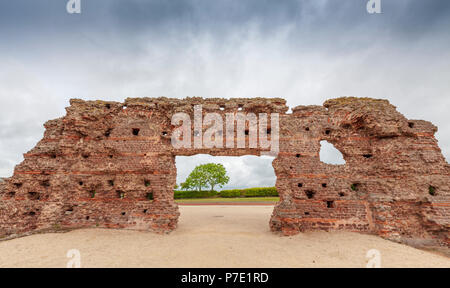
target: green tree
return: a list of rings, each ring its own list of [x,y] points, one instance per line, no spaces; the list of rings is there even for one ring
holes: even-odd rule
[[[207,164],[203,164],[198,166],[192,171],[188,177],[185,182],[181,183],[181,189],[186,190],[191,189],[195,189],[199,191],[203,188],[210,186],[210,190],[213,191],[215,186],[221,187],[229,182],[229,178],[226,174],[226,168],[221,164],[209,163]]]
[[[198,168],[200,166],[197,166],[190,174],[186,180],[184,182],[180,184],[182,190],[186,190],[193,189],[200,191],[207,186],[206,180],[204,176]]]

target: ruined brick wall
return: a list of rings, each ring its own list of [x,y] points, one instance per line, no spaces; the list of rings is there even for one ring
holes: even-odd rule
[[[433,134],[438,130],[431,123],[419,120],[408,120],[385,100],[353,98],[341,98],[326,101],[323,106],[302,106],[294,108],[292,115],[285,115],[281,128],[280,155],[273,162],[277,177],[277,187],[280,192],[282,200],[276,207],[271,220],[271,230],[280,230],[287,234],[294,234],[300,231],[321,229],[326,230],[335,230],[360,231],[377,234],[389,239],[417,246],[441,244],[449,245],[450,211],[450,186],[449,167],[441,153]],[[346,161],[346,165],[328,165],[321,162],[319,156],[320,140],[326,140],[334,145],[343,155]]]
[[[371,233],[393,240],[415,245],[449,245],[450,211],[450,169],[441,153],[434,135],[437,129],[430,122],[407,119],[385,100],[358,98],[342,98],[326,101],[323,106],[297,106],[290,115],[284,99],[204,99],[132,98],[123,103],[113,102],[72,100],[65,117],[47,122],[45,135],[35,148],[24,155],[25,160],[15,168],[13,177],[0,184],[0,237],[8,238],[36,232],[87,227],[121,228],[165,232],[175,229],[179,213],[173,198],[173,189],[176,178],[175,156],[204,153],[226,156],[259,155],[265,150],[257,148],[210,148],[174,149],[171,144],[171,135],[175,127],[171,125],[172,114],[183,112],[193,116],[193,105],[201,104],[204,113],[213,112],[220,113],[280,113],[280,152],[272,163],[278,180],[276,184],[281,198],[274,210],[270,223],[271,229],[288,235],[309,230],[341,230]],[[342,153],[346,161],[346,165],[330,165],[319,161],[320,140],[329,141]]]

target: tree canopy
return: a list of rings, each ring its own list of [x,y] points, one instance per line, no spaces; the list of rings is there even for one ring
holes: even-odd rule
[[[209,163],[197,166],[190,174],[185,181],[186,182],[181,183],[181,189],[186,190],[190,189],[194,189],[200,191],[204,188],[209,187],[212,192],[216,186],[221,187],[229,182],[229,178],[226,174],[226,168],[221,164]]]

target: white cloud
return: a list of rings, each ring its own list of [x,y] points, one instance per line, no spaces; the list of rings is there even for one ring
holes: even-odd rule
[[[342,165],[346,163],[342,154],[339,150],[335,148],[333,144],[332,144],[327,141],[320,141],[321,148],[320,151],[320,160],[325,163],[328,164],[338,165]]]

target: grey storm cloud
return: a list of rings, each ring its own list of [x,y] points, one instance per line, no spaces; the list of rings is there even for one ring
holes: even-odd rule
[[[450,35],[450,0],[381,0],[383,14],[371,15],[366,12],[366,0],[287,0],[283,1],[253,0],[240,1],[234,0],[157,0],[81,0],[82,12],[79,16],[66,13],[66,0],[3,0],[0,6],[0,176],[11,176],[14,166],[22,160],[22,154],[28,151],[42,138],[44,121],[64,116],[70,98],[122,100],[128,97],[160,96],[175,97],[197,96],[210,97],[284,97],[291,108],[300,105],[321,104],[327,99],[342,96],[360,96],[389,99],[407,118],[430,120],[440,128],[436,135],[445,158],[450,159],[450,129],[447,110],[450,105]],[[177,157],[178,183],[183,181],[195,164],[214,162],[223,163],[233,178],[227,188],[273,185],[275,180],[270,158],[247,157],[216,157],[199,155],[188,158]],[[324,159],[335,162],[340,157],[325,151]]]
[[[245,29],[248,24],[257,23],[262,31],[269,34],[286,25],[294,26],[293,36],[311,35],[315,34],[339,39],[343,35],[336,35],[337,30],[343,34],[349,30],[361,29],[367,32],[392,33],[400,37],[414,37],[428,32],[432,29],[443,29],[449,24],[450,2],[445,0],[382,0],[383,15],[367,15],[365,8],[367,0],[348,0],[344,1],[328,0],[286,0],[282,1],[266,0],[218,0],[214,1],[202,0],[128,0],[82,0],[82,15],[70,15],[65,12],[66,0],[15,0],[0,2],[0,29],[3,33],[12,32],[9,36],[24,37],[41,32],[61,34],[69,34],[75,30],[90,34],[100,33],[127,34],[127,37],[137,36],[142,32],[166,35],[174,31],[178,33],[201,33],[208,32],[219,37],[233,32],[237,29]]]

